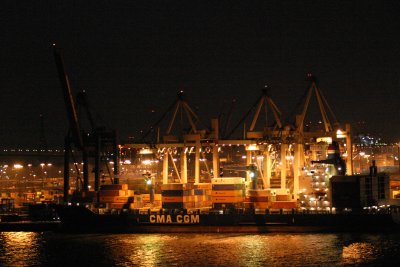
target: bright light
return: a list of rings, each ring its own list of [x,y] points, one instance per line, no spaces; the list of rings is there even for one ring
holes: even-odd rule
[[[131,164],[131,160],[127,159],[124,161],[124,164]]]
[[[258,146],[255,144],[250,144],[250,145],[246,147],[246,151],[258,151],[259,150],[259,146]]]
[[[14,167],[16,169],[21,169],[24,167],[20,164],[14,164],[13,168]]]
[[[151,164],[151,160],[144,160],[143,159],[142,164],[146,165],[150,165]]]
[[[147,148],[144,148],[140,150],[139,153],[139,154],[143,155],[148,154],[153,154],[153,151],[152,150]]]
[[[41,163],[40,166],[43,167],[45,166],[45,163]],[[74,164],[76,164],[75,162]]]
[[[255,175],[254,172],[250,172],[249,175],[251,178],[254,178]]]
[[[339,129],[338,129],[336,133],[338,139],[339,138],[345,138],[346,137],[345,132],[344,132]]]
[[[151,185],[152,183],[152,181],[151,180],[147,180],[146,183],[147,185]]]

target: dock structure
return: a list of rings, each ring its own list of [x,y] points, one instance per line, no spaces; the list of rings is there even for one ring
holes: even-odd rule
[[[351,148],[351,129],[349,123],[342,129],[317,83],[315,77],[309,75],[310,82],[302,110],[295,118],[295,123],[284,122],[281,112],[271,97],[267,87],[263,88],[261,95],[250,110],[229,133],[225,130],[222,137],[218,118],[211,119],[210,129],[201,126],[200,118],[193,110],[185,98],[182,91],[178,92],[178,97],[168,110],[171,115],[165,131],[161,130],[161,119],[142,137],[144,142],[125,144],[121,145],[121,156],[126,155],[128,150],[136,151],[136,156],[150,155],[155,158],[162,169],[157,178],[162,184],[177,183],[211,183],[211,179],[221,178],[233,172],[244,178],[247,188],[267,190],[276,195],[287,195],[286,199],[297,201],[304,185],[304,180],[310,181],[310,178],[306,179],[307,171],[313,168],[312,162],[326,159],[328,146],[334,142],[338,143],[340,147],[340,155],[346,155],[347,174],[352,174],[352,150],[346,148]],[[314,94],[321,116],[321,122],[318,129],[313,129],[306,121],[306,116]],[[243,139],[231,139],[231,134],[239,128],[243,129]],[[241,160],[235,162],[231,157],[240,155]],[[144,141],[153,133],[152,143]],[[227,155],[226,150],[238,150]],[[251,122],[246,128],[246,120]],[[181,124],[177,127],[178,117]],[[168,117],[166,112],[162,119]],[[261,119],[264,113],[265,119]]]

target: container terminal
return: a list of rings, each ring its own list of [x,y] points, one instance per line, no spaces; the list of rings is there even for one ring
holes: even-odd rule
[[[353,144],[351,124],[340,124],[324,96],[315,77],[309,74],[309,85],[301,112],[294,117],[294,122],[284,122],[282,113],[271,97],[268,88],[264,88],[255,104],[233,128],[221,127],[219,119],[213,117],[208,128],[203,125],[181,90],[164,115],[143,134],[140,142],[120,144],[117,132],[95,124],[90,110],[88,96],[84,91],[74,96],[68,78],[60,49],[54,46],[54,54],[63,94],[69,123],[69,130],[64,142],[62,192],[58,190],[48,204],[55,204],[51,217],[76,230],[93,227],[143,231],[226,231],[272,231],[273,227],[291,226],[296,227],[312,226],[317,228],[338,226],[341,230],[362,228],[380,230],[397,224],[399,183],[385,172],[378,172],[378,155],[367,154],[363,146]],[[314,96],[322,120],[315,123],[309,122],[305,119]],[[2,198],[2,207],[9,208],[14,204],[12,195]],[[83,128],[82,115],[89,121],[89,130]],[[235,131],[241,132],[242,138],[230,138]],[[44,200],[50,192],[43,192],[40,197]],[[187,228],[167,227],[180,225]],[[38,198],[33,191],[31,197]],[[194,230],[196,225],[203,226]]]

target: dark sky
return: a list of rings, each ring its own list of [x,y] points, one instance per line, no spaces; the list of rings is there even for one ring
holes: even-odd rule
[[[130,136],[139,137],[138,130],[145,130],[158,119],[176,98],[176,93],[183,88],[187,100],[197,111],[207,125],[210,118],[228,110],[233,97],[238,99],[233,114],[232,127],[260,96],[264,83],[269,85],[272,98],[286,116],[292,113],[308,86],[306,74],[312,71],[318,78],[319,84],[340,122],[365,122],[366,131],[393,140],[400,140],[400,122],[399,110],[400,94],[400,1],[198,1],[71,1],[33,1],[2,0],[0,4],[0,147],[21,146],[30,148],[40,143],[40,114],[44,115],[44,129],[49,146],[61,146],[68,127],[62,93],[52,52],[51,44],[55,42],[62,48],[65,62],[74,92],[86,90],[99,124],[118,129],[123,140]]]

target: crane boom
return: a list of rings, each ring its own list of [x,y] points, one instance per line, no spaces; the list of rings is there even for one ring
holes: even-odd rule
[[[68,121],[69,119],[69,124],[73,140],[76,146],[82,149],[83,147],[83,138],[82,138],[80,126],[77,114],[76,107],[72,94],[72,92],[68,76],[66,72],[62,55],[60,50],[54,43],[53,45],[54,55],[60,81],[62,86],[62,90],[67,111]]]

